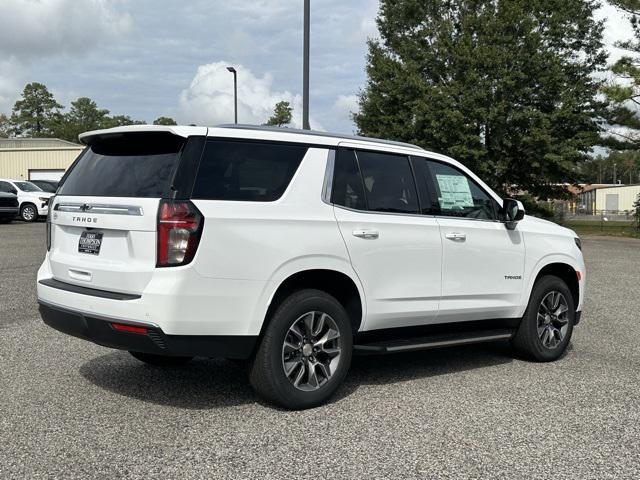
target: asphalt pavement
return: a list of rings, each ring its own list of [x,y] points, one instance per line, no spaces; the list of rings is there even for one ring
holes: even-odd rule
[[[260,401],[252,391],[242,371],[233,363],[221,360],[197,360],[186,367],[167,369],[145,366],[122,351],[111,350],[58,333],[41,323],[37,310],[34,276],[44,255],[44,223],[0,225],[0,479],[62,478],[264,479],[331,478],[385,479],[390,478],[627,478],[640,479],[640,240],[586,237],[583,239],[588,272],[588,291],[582,322],[576,329],[569,351],[558,363],[538,364],[514,359],[506,343],[389,356],[356,358],[345,385],[331,404],[303,412],[282,411]]]

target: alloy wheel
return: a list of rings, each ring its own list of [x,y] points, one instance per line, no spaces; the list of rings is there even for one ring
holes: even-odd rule
[[[312,311],[304,314],[295,320],[286,334],[282,349],[282,366],[286,376],[295,388],[304,391],[313,391],[318,389],[328,382],[338,367],[341,356],[341,333],[334,319],[326,313],[318,311]]]
[[[35,210],[32,206],[27,206],[23,208],[22,212],[22,216],[25,221],[32,221],[36,215]]]
[[[569,311],[568,303],[565,297],[561,292],[555,291],[551,291],[544,296],[540,304],[537,315],[537,332],[543,346],[548,349],[554,349],[563,341],[567,333],[569,323],[569,319],[568,315]]]

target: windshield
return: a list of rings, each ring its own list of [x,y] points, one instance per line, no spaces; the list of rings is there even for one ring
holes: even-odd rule
[[[18,189],[25,192],[35,192],[42,191],[42,189],[30,182],[14,182]]]
[[[92,144],[77,162],[60,187],[59,193],[63,195],[78,196],[137,197],[158,198],[168,195],[172,177],[177,166],[184,138],[164,134],[132,133],[122,136],[98,141]]]
[[[43,191],[51,193],[55,193],[57,186],[54,184],[43,181],[33,181],[36,185],[42,189]]]

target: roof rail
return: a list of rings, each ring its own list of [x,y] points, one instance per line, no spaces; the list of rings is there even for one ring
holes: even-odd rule
[[[354,140],[366,142],[398,146],[424,151],[421,147],[408,143],[396,141],[381,139],[352,135],[348,135],[333,133],[311,130],[305,130],[285,127],[263,126],[244,124],[223,124],[215,126],[217,128],[240,129],[244,130],[269,131],[283,133],[289,133],[303,135],[350,140]]]

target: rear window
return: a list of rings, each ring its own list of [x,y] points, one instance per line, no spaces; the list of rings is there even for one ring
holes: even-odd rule
[[[282,144],[250,141],[212,140],[207,143],[197,176],[192,197],[198,199],[267,202],[274,201],[282,196],[307,151],[307,147],[291,144]]]
[[[94,142],[83,154],[65,179],[59,191],[60,195],[82,196],[135,197],[158,198],[167,196],[185,139],[174,135],[161,133],[149,134],[131,133]]]

